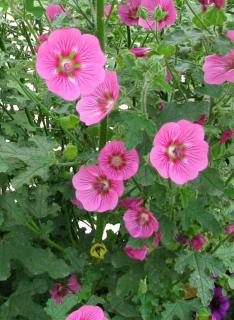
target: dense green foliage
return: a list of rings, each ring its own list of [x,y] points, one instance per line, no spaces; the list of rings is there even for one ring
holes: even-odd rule
[[[95,233],[97,213],[89,213],[75,207],[70,201],[75,196],[71,180],[82,164],[93,164],[97,160],[99,141],[99,125],[87,127],[80,121],[73,102],[67,102],[49,92],[35,70],[35,46],[38,42],[38,36],[48,30],[48,22],[43,12],[50,1],[16,0],[9,1],[1,0],[0,5],[0,229],[0,320],[63,320],[70,311],[84,304],[97,304],[103,307],[108,318],[113,320],[136,319],[151,320],[192,319],[192,312],[205,310],[213,296],[214,282],[211,273],[215,274],[229,297],[233,296],[234,282],[229,272],[234,272],[234,249],[232,236],[224,233],[225,226],[234,222],[234,177],[234,144],[230,141],[221,145],[219,138],[222,132],[234,124],[233,83],[227,83],[217,86],[204,84],[202,66],[206,55],[214,53],[225,54],[233,48],[233,44],[225,35],[227,30],[234,29],[233,15],[234,4],[229,0],[225,9],[219,10],[212,8],[202,16],[199,1],[177,0],[177,24],[157,33],[147,32],[139,26],[131,28],[131,38],[127,37],[127,27],[119,21],[116,8],[105,23],[105,51],[108,60],[107,67],[117,72],[121,89],[117,105],[108,118],[107,140],[123,140],[128,148],[136,147],[141,157],[141,166],[134,180],[129,180],[125,185],[125,196],[142,197],[148,207],[158,218],[163,235],[159,248],[153,248],[144,263],[129,259],[122,249],[128,240],[132,247],[140,247],[146,241],[130,239],[122,223],[123,207],[101,214],[102,225],[121,223],[120,232],[107,231],[107,237],[103,241],[108,251],[103,260],[90,256],[90,249],[95,242],[101,242],[100,234]],[[198,179],[183,186],[177,186],[160,177],[149,163],[149,154],[155,134],[163,123],[184,119],[198,121],[202,114],[207,114],[206,139],[210,145],[209,168],[200,174]],[[85,33],[96,34],[96,1],[89,0],[69,1],[60,2],[73,13],[71,17],[61,14],[52,24],[54,29],[64,26],[75,26]],[[56,282],[64,282],[71,273],[76,273],[83,289],[75,295],[68,295],[61,305],[56,305],[49,292]],[[190,238],[199,232],[206,236],[206,245],[201,252],[196,252],[191,248],[182,246],[176,241],[175,234],[184,234]],[[145,46],[153,49],[148,59],[137,59],[128,50],[134,46]],[[185,299],[186,287],[197,288],[197,294],[191,299]],[[165,65],[172,73],[172,82],[167,82],[165,76]],[[165,101],[165,108],[160,112],[160,101]],[[123,104],[129,105],[128,111],[118,107]],[[92,230],[85,234],[85,223]],[[232,309],[227,319],[233,319],[234,314]],[[198,15],[194,16],[187,3]]]

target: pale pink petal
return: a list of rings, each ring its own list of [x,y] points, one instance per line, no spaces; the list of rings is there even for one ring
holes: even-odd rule
[[[165,155],[165,147],[162,147],[160,144],[159,146],[152,148],[151,152],[150,153],[150,161],[154,168],[158,171],[160,175],[166,179],[170,178],[169,177],[169,161],[167,155]]]
[[[39,46],[37,56],[36,65],[36,69],[39,75],[44,79],[50,79],[56,75],[57,59],[55,54],[49,50],[48,43],[48,41],[45,41]]]
[[[91,306],[87,305],[81,307],[77,310],[71,313],[66,319],[67,320],[104,320],[106,319],[103,311],[100,307],[96,306]]]
[[[176,140],[179,137],[180,133],[180,127],[177,123],[171,122],[164,124],[156,135],[153,142],[154,145],[158,145],[158,144],[165,147],[168,143],[168,142]]]
[[[80,116],[80,120],[86,124],[88,126],[98,123],[103,119],[105,118],[108,113],[106,112],[104,112],[100,109],[96,100],[90,97],[84,97],[80,99],[77,104],[76,109]]]
[[[194,141],[203,140],[205,135],[205,133],[204,129],[201,125],[193,123],[189,122],[191,121],[184,120],[180,120],[180,121],[176,123],[179,125],[180,129],[180,137],[178,137],[179,141],[180,139],[188,146],[190,146]]]
[[[86,190],[91,190],[92,188],[92,184],[96,181],[95,176],[96,174],[96,177],[99,173],[98,168],[97,166],[93,166],[88,168],[85,167],[81,167],[78,173],[76,173],[73,177],[72,182],[75,189]]]
[[[58,55],[60,54],[64,56],[68,56],[72,52],[78,52],[78,46],[81,42],[81,32],[76,28],[62,28],[60,29],[54,30],[50,35],[48,39],[48,45],[51,51],[52,52]]]
[[[108,192],[102,195],[100,204],[98,208],[95,210],[98,212],[103,212],[107,211],[112,210],[117,206],[118,202],[118,195],[115,190],[110,189]]]
[[[132,259],[142,261],[145,259],[148,252],[148,247],[146,246],[140,247],[142,248],[134,249],[128,245],[127,244],[124,248],[125,253]]]
[[[76,79],[72,78],[68,78],[68,77],[58,74],[46,81],[47,86],[50,91],[68,101],[72,101],[77,99],[80,95],[80,87]]]
[[[84,64],[92,62],[94,64],[101,64],[103,67],[106,61],[106,57],[101,49],[100,44],[98,38],[92,35],[88,34],[85,34],[81,36],[80,43],[77,44],[78,50],[77,52],[80,60],[80,64]]]
[[[169,172],[170,179],[175,183],[181,185],[186,183],[191,180],[193,180],[197,178],[199,173],[197,170],[193,170],[193,168],[187,164],[185,160],[182,160],[182,161],[175,163],[170,163]]]
[[[113,191],[114,189],[120,198],[123,195],[124,191],[124,185],[123,181],[119,180],[120,181],[115,180],[111,180],[111,186],[113,189]]]
[[[102,200],[102,199],[101,195],[95,190],[94,189],[90,190],[76,190],[76,198],[82,202],[82,206],[83,205],[85,210],[90,211],[97,211],[99,207]]]
[[[63,8],[59,5],[51,4],[49,4],[46,10],[46,14],[49,20],[52,21],[56,18],[56,16],[60,15],[60,14],[64,13],[64,12]]]
[[[226,58],[218,55],[210,55],[205,57],[205,62],[203,66],[204,76],[204,81],[209,84],[221,84],[225,82],[226,80],[226,76],[227,70],[226,72],[227,64]]]

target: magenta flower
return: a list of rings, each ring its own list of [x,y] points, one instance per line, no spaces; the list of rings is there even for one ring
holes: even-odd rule
[[[199,124],[203,126],[205,126],[207,118],[207,115],[206,114],[202,114],[198,121],[194,121],[194,123]]]
[[[228,234],[232,234],[234,231],[234,225],[228,225],[225,229],[225,233]]]
[[[49,36],[50,32],[46,32],[48,33],[45,33],[39,36],[38,38],[40,44],[38,44],[36,44],[35,49],[36,52],[38,52],[38,50],[40,46],[40,45],[41,44],[47,40]]]
[[[193,236],[192,240],[189,242],[189,246],[193,248],[197,251],[200,251],[205,244],[206,241],[203,235],[200,234],[198,235]]]
[[[61,304],[65,296],[66,296],[69,294],[75,293],[81,290],[81,286],[76,277],[76,275],[72,274],[69,278],[66,286],[64,286],[60,283],[59,282],[55,283],[55,285],[54,289],[49,291],[50,294],[53,299],[55,300],[56,304]]]
[[[146,20],[139,18],[139,25],[141,25],[144,29],[149,30],[157,30],[162,29],[175,23],[176,21],[176,11],[173,0],[142,0],[140,5],[148,10],[148,16]],[[164,17],[157,21],[154,19],[154,15],[155,11],[159,8],[164,13]]]
[[[156,247],[158,247],[160,244],[161,239],[163,235],[163,234],[160,230],[156,235],[153,241],[153,245]]]
[[[204,81],[209,84],[221,84],[227,81],[230,82],[234,82],[234,50],[231,50],[226,56],[216,55],[217,54],[206,56],[205,58],[205,62],[203,66],[204,76]]]
[[[227,37],[232,41],[234,42],[234,31],[230,31],[232,30],[228,31],[226,34],[226,38]]]
[[[149,58],[147,57],[148,53],[153,49],[149,48],[132,48],[131,47],[130,52],[136,56],[136,58],[139,58],[144,57],[145,59]]]
[[[212,315],[212,319],[217,320],[222,320],[226,319],[226,316],[230,307],[230,305],[228,297],[222,295],[222,288],[223,287],[219,286],[214,289],[214,294],[212,299],[209,305],[209,307],[211,310]]]
[[[105,78],[105,72],[103,67],[105,63],[105,57],[100,47],[98,39],[95,36],[86,34],[82,35],[78,29],[74,28],[64,28],[53,31],[50,35],[47,41],[43,42],[38,49],[36,64],[36,68],[38,73],[46,82],[48,89],[52,92],[66,100],[71,101],[76,99],[81,95],[88,94]]]
[[[140,198],[125,198],[125,199],[119,202],[119,205],[124,208],[127,209],[134,209],[141,206],[143,204],[144,200]]]
[[[108,320],[105,316],[103,311],[100,307],[96,306],[92,306],[86,305],[79,308],[79,309],[71,313],[66,319],[67,320]]]
[[[151,163],[161,176],[166,179],[170,178],[175,184],[183,184],[198,177],[199,172],[205,169],[208,165],[208,154],[209,146],[204,140],[204,129],[199,125],[186,120],[181,120],[178,122],[171,122],[162,126],[156,135],[153,142],[154,146],[150,154],[150,159]]]
[[[100,151],[98,161],[99,159],[99,166],[108,177],[115,180],[126,180],[130,178],[135,175],[138,170],[139,166],[139,157],[135,148],[127,152],[125,148],[124,142],[120,141],[111,141],[105,145],[103,149]]]
[[[216,8],[220,8],[218,9],[225,7],[225,0],[211,0],[211,3],[214,3]]]
[[[234,131],[232,129],[228,129],[226,130],[222,133],[222,134],[219,139],[220,143],[222,144],[226,143],[226,142],[231,140],[233,135],[234,135]]]
[[[49,20],[51,21],[55,20],[56,17],[66,12],[62,7],[63,6],[53,4],[49,4],[46,10],[46,14]]]
[[[73,185],[76,190],[76,197],[83,205],[85,210],[89,211],[104,212],[109,210],[113,210],[118,204],[118,197],[122,195],[124,190],[124,186],[123,181],[117,181],[107,178],[106,174],[97,166],[94,165],[89,167],[81,167],[79,171],[73,177],[72,181]]]
[[[105,77],[101,83],[88,95],[83,95],[81,99],[77,104],[76,109],[80,116],[80,120],[84,122],[87,126],[98,123],[108,115],[113,108],[118,98],[119,90],[119,86],[117,76],[115,72],[109,71],[105,71]]]
[[[128,245],[127,244],[124,248],[125,253],[132,259],[137,260],[143,261],[145,258],[148,252],[148,247],[146,245],[140,248],[136,249],[135,249]]]
[[[129,26],[137,25],[139,19],[138,10],[141,3],[141,0],[126,0],[126,5],[118,5],[118,14],[121,21],[125,24]]]
[[[159,224],[157,220],[154,216],[153,213],[146,209],[141,207],[139,207],[132,209],[128,209],[125,213],[123,218],[125,226],[131,237],[144,239],[152,236],[153,233],[158,231],[159,227]]]

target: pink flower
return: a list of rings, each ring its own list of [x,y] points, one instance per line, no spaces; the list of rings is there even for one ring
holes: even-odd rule
[[[74,293],[79,292],[81,290],[81,286],[77,279],[76,275],[74,274],[70,276],[67,283],[68,288]]]
[[[134,209],[141,206],[143,204],[144,200],[140,198],[125,198],[125,199],[119,202],[119,205],[126,209]]]
[[[39,47],[41,43],[45,42],[48,38],[50,33],[51,32],[46,32],[48,33],[45,33],[39,36],[38,39],[40,43],[40,44],[37,44],[36,43],[35,50],[37,53],[39,48]]]
[[[201,249],[205,244],[206,241],[203,235],[200,234],[198,235],[193,236],[192,240],[189,242],[189,246],[193,248],[197,251],[201,250]]]
[[[223,144],[232,139],[233,134],[234,136],[234,131],[232,129],[228,129],[226,130],[222,133],[222,134],[219,139],[221,144]]]
[[[225,228],[225,233],[228,234],[232,234],[234,231],[234,225],[230,225]]]
[[[135,249],[128,245],[127,244],[124,248],[125,253],[132,259],[137,260],[143,261],[145,258],[148,252],[148,247],[146,245],[140,248],[136,249]]]
[[[206,114],[202,114],[198,121],[194,121],[194,123],[199,124],[203,126],[206,124],[207,117]]]
[[[153,49],[149,48],[133,48],[129,50],[131,51],[130,52],[136,56],[136,58],[139,58],[144,57],[146,60],[147,58],[148,53]]]
[[[114,5],[110,4],[108,5],[106,5],[104,9],[104,15],[105,19],[107,19],[112,11],[112,6]]]
[[[148,16],[146,20],[139,18],[139,25],[141,25],[144,29],[149,30],[157,30],[162,29],[166,27],[175,23],[176,21],[176,11],[173,0],[142,0],[140,5],[148,10]],[[155,20],[154,17],[155,10],[159,8],[166,15],[158,21]]]
[[[159,224],[157,220],[154,216],[150,211],[146,209],[141,207],[139,207],[132,209],[128,209],[125,213],[123,218],[125,226],[131,237],[144,239],[152,236],[153,233],[158,231],[159,227]]]
[[[56,17],[61,14],[65,13],[65,10],[59,5],[52,4],[48,5],[48,6],[46,10],[46,14],[49,20],[51,21],[55,20]]]
[[[213,3],[214,3],[217,9],[218,7],[219,9],[225,7],[225,0],[210,0],[212,4]]]
[[[48,89],[59,96],[69,101],[77,99],[80,95],[89,94],[104,78],[105,72],[103,67],[106,59],[100,47],[98,39],[95,36],[86,34],[82,35],[78,29],[74,28],[64,28],[53,31],[50,35],[47,41],[43,42],[40,46],[38,50],[36,65],[37,72],[46,82]]]
[[[209,146],[204,140],[204,129],[199,125],[186,120],[181,120],[178,122],[171,122],[162,126],[156,135],[153,142],[154,146],[150,154],[150,159],[151,163],[161,176],[166,179],[170,178],[175,184],[183,184],[191,180],[196,179],[200,171],[204,170],[208,165],[208,154]]]
[[[153,245],[156,247],[158,247],[160,243],[161,239],[163,235],[163,234],[160,230],[156,235],[153,241]]]
[[[129,26],[137,25],[139,19],[138,10],[141,3],[141,0],[126,0],[126,5],[119,5],[118,8],[118,13],[121,21],[125,24]]]
[[[108,177],[115,180],[126,180],[130,178],[135,175],[138,170],[139,166],[139,157],[135,148],[127,152],[125,148],[124,142],[120,141],[111,141],[105,145],[103,149],[100,151],[98,161],[99,159],[99,166]]]
[[[113,108],[118,98],[119,90],[119,86],[117,76],[115,72],[109,71],[105,71],[105,77],[101,83],[88,95],[83,95],[81,99],[77,104],[76,109],[80,116],[80,120],[86,123],[86,125],[90,125],[98,123],[108,115]]]
[[[81,290],[81,286],[79,282],[77,280],[76,275],[72,274],[74,275],[71,275],[67,282],[67,286],[64,286],[60,283],[59,282],[55,283],[55,285],[54,289],[49,291],[50,294],[53,299],[55,300],[56,304],[61,304],[65,296],[69,294],[75,293]]]
[[[166,68],[166,80],[167,82],[171,82],[172,78],[172,76],[168,68]]]
[[[188,241],[188,237],[186,235],[180,234],[182,235],[178,235],[176,239],[178,243],[180,243],[182,245],[187,245]]]
[[[230,82],[234,82],[234,50],[231,50],[226,56],[216,55],[217,54],[206,56],[205,58],[205,62],[203,66],[204,76],[204,81],[209,84],[221,84],[227,81]]]
[[[105,316],[103,311],[100,307],[96,306],[92,306],[86,305],[79,308],[79,309],[71,313],[66,319],[67,320],[108,320]]]
[[[81,201],[82,205],[84,206],[85,210],[90,211],[102,212],[112,210],[117,206],[118,202],[118,197],[122,195],[124,190],[124,186],[123,181],[117,181],[107,178],[106,174],[97,166],[94,165],[89,167],[81,167],[79,171],[73,177],[72,181],[73,185],[76,190],[76,196],[77,200]]]
[[[234,42],[234,31],[229,31],[226,33],[226,37],[227,37],[232,41]]]

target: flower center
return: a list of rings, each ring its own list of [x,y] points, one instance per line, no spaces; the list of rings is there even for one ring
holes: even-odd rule
[[[108,179],[104,178],[97,178],[97,180],[93,185],[94,189],[98,191],[101,194],[105,193],[109,190],[110,186],[110,181]]]
[[[185,158],[185,151],[186,147],[183,145],[176,145],[175,141],[174,143],[173,141],[166,149],[166,153],[171,161],[173,162],[177,160],[181,160]]]
[[[114,106],[114,101],[112,93],[108,92],[105,92],[103,96],[104,97],[99,97],[97,100],[99,107],[102,112],[108,112],[111,108],[112,110],[113,104]]]
[[[77,58],[76,53],[77,52],[73,51],[68,55],[70,56],[62,56],[61,53],[58,57],[58,61],[59,59],[58,65],[56,69],[58,73],[61,73],[69,77],[74,77],[74,71],[80,68],[80,66],[77,62]]]
[[[128,12],[128,14],[129,18],[133,19],[137,19],[138,17],[138,8],[130,8]]]
[[[140,220],[138,220],[140,224],[140,225],[144,225],[150,223],[150,217],[148,213],[143,211],[144,212],[141,212],[138,219]]]
[[[112,153],[112,154],[109,158],[109,165],[113,168],[117,170],[120,170],[125,166],[126,162],[124,155],[120,153]]]

